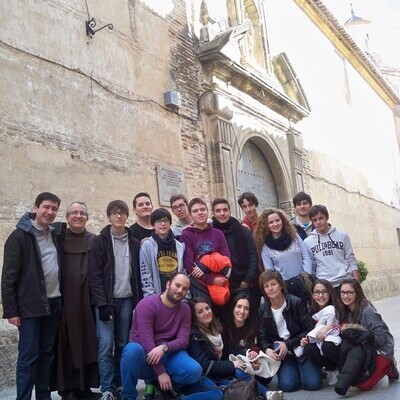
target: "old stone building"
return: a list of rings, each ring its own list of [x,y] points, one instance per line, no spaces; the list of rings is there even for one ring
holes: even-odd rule
[[[350,233],[357,258],[366,262],[370,273],[365,286],[370,296],[376,298],[400,292],[400,157],[400,99],[368,58],[320,0],[95,0],[15,0],[0,2],[0,219],[0,242],[4,242],[22,213],[30,208],[37,193],[49,190],[62,197],[60,220],[67,204],[76,199],[87,201],[91,212],[90,227],[95,233],[106,223],[105,208],[110,199],[121,198],[129,203],[136,192],[144,190],[152,194],[154,204],[166,205],[170,194],[182,190],[190,197],[200,195],[209,200],[217,196],[227,196],[239,217],[236,199],[245,190],[254,191],[261,200],[260,209],[273,205],[291,213],[291,197],[302,188],[312,195],[315,203],[326,204],[331,212],[331,222]]]

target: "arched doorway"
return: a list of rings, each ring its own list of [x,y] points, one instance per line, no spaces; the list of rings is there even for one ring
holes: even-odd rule
[[[259,147],[250,140],[248,140],[244,145],[241,152],[241,155],[238,161],[238,182],[240,194],[247,191],[253,192],[257,197],[259,201],[259,212],[269,207],[278,207],[278,196],[274,178],[273,177],[272,172],[267,160]]]

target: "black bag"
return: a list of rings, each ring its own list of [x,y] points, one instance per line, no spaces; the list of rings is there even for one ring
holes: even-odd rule
[[[250,381],[245,378],[237,379],[233,379],[229,384],[222,387],[221,388],[224,394],[223,399],[226,400],[256,400],[259,394],[258,392],[257,381],[253,376]]]
[[[296,296],[303,300],[304,304],[307,305],[310,303],[310,293],[307,289],[307,285],[305,281],[305,276],[307,276],[307,274],[306,273],[302,273],[297,276],[285,281],[285,285],[287,290],[289,294]]]
[[[210,302],[212,304],[212,300],[208,290],[207,286],[203,284],[200,281],[195,278],[191,276],[189,276],[190,282],[190,290],[191,298],[199,297],[204,298]]]

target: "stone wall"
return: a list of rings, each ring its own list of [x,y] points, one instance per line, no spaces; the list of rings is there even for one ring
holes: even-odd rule
[[[0,163],[3,173],[0,178],[0,217],[3,222],[0,228],[0,238],[3,243],[22,213],[30,209],[37,194],[42,191],[53,191],[61,197],[62,204],[59,216],[62,220],[66,205],[76,198],[87,202],[91,213],[89,226],[96,234],[106,222],[105,209],[110,199],[121,198],[130,205],[135,192],[144,190],[151,193],[155,206],[158,202],[156,166],[161,165],[185,171],[188,197],[195,195],[208,196],[208,177],[204,134],[198,114],[197,101],[199,90],[195,59],[196,37],[190,34],[188,10],[184,1],[175,2],[166,14],[161,11],[162,5],[151,8],[144,2],[121,1],[112,5],[105,2],[88,2],[90,14],[96,18],[98,28],[110,21],[114,26],[113,30],[104,29],[89,39],[85,33],[86,8],[84,2],[59,0],[48,4],[31,0],[12,3],[4,2],[0,5],[0,92]],[[178,90],[182,97],[182,105],[178,110],[164,106],[163,93],[169,90]]]
[[[4,320],[0,320],[0,357],[1,361],[0,368],[0,391],[15,384],[15,369],[17,358],[18,337],[18,333],[17,329]],[[2,311],[1,304],[0,306],[0,311]]]

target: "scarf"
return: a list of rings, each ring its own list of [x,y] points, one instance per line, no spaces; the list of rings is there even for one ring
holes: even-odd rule
[[[222,231],[224,235],[232,233],[234,246],[233,250],[230,247],[231,257],[235,255],[236,260],[237,264],[244,266],[248,264],[247,249],[246,243],[246,239],[243,233],[243,229],[247,229],[242,226],[239,221],[232,217],[225,223],[221,223],[217,221],[215,217],[212,217],[214,227]],[[228,244],[229,246],[229,240],[227,240]]]
[[[159,251],[162,250],[168,251],[168,250],[177,252],[176,251],[176,249],[175,238],[171,230],[170,230],[166,239],[164,240],[160,238],[157,234],[153,232],[151,236],[152,236],[155,241],[157,242]]]
[[[265,243],[268,247],[278,251],[283,251],[287,249],[290,246],[293,241],[292,237],[287,233],[283,232],[281,236],[275,239],[272,235],[267,236],[265,240]]]

